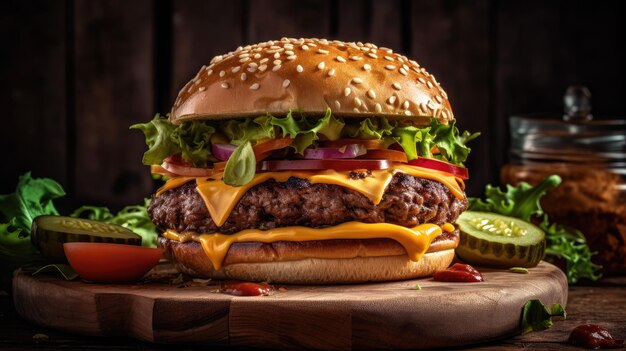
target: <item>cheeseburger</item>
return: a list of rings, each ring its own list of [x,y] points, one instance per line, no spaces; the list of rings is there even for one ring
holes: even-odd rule
[[[469,175],[463,165],[470,151],[464,143],[476,136],[459,132],[446,94],[434,77],[413,60],[377,45],[316,39],[284,39],[246,46],[212,59],[180,92],[168,117],[156,116],[151,122],[132,126],[144,132],[149,149],[142,160],[167,181],[153,197],[148,209],[153,222],[163,231],[158,243],[181,272],[197,277],[310,284],[400,280],[430,275],[449,266],[460,237],[452,224],[467,205],[463,181]]]

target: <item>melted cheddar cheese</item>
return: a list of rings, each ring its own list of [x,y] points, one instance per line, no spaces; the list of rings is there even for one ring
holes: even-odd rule
[[[404,247],[410,260],[419,261],[424,255],[433,239],[441,234],[443,230],[450,232],[454,230],[454,226],[448,223],[441,227],[434,224],[422,224],[413,228],[409,228],[387,223],[372,223],[348,222],[336,226],[321,228],[311,228],[298,226],[278,228],[267,230],[248,229],[231,235],[219,234],[177,233],[171,230],[166,231],[163,236],[169,239],[181,242],[193,240],[200,242],[203,250],[209,258],[216,270],[221,269],[224,258],[232,244],[240,242],[255,242],[270,243],[278,241],[304,241],[342,239],[363,239],[386,238],[395,240]]]

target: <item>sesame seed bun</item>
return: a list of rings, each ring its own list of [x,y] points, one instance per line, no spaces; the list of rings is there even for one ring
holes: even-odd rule
[[[270,113],[277,116],[284,115],[291,110],[300,110],[310,114],[322,114],[329,108],[338,116],[363,118],[373,116],[408,119],[415,125],[426,125],[432,117],[445,124],[455,119],[447,96],[433,76],[415,62],[386,48],[380,48],[373,44],[333,41],[322,39],[284,39],[241,47],[230,53],[214,57],[208,66],[204,66],[192,80],[183,87],[176,100],[170,115],[171,122],[175,124],[188,120],[203,119],[218,119],[254,116]]]
[[[193,241],[182,243],[162,237],[159,238],[159,246],[164,248],[166,257],[173,261],[179,271],[192,276],[216,279],[232,279],[250,281],[265,281],[290,284],[322,284],[355,283],[411,279],[430,275],[449,266],[454,257],[454,252],[459,240],[458,232],[442,234],[432,242],[426,254],[417,262],[410,261],[403,246],[391,239],[325,240],[317,241],[293,242],[280,241],[268,244],[255,242],[236,243],[231,246],[225,258],[223,267],[216,271],[208,257],[204,253],[200,243]]]

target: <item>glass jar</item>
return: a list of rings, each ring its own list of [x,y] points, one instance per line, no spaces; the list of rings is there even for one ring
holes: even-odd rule
[[[603,272],[607,274],[626,274],[626,119],[593,119],[591,112],[591,95],[585,87],[574,86],[568,88],[565,95],[565,115],[561,118],[542,116],[514,116],[510,118],[511,141],[510,162],[502,168],[501,175],[503,183],[515,185],[523,181],[534,185],[548,175],[557,174],[564,180],[559,187],[550,191],[542,200],[541,204],[553,222],[576,228],[585,234],[592,251],[597,251],[594,262],[603,265]]]

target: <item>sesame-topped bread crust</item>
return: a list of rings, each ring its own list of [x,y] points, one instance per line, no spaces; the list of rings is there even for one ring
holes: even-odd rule
[[[362,118],[376,116],[407,119],[418,125],[428,124],[433,117],[445,124],[452,121],[454,117],[446,94],[434,77],[414,61],[389,49],[370,44],[314,39],[284,39],[241,47],[230,53],[214,57],[208,66],[203,66],[198,73],[180,92],[171,111],[170,120],[174,125],[187,120],[204,119],[221,119],[262,115],[268,113],[278,116],[284,115],[291,110],[300,110],[308,114],[322,114],[329,108],[338,116]]]

